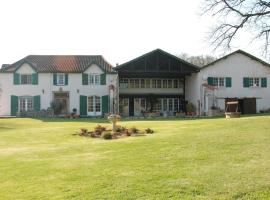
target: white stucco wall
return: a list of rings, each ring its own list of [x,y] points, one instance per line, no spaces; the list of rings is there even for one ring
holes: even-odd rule
[[[201,85],[207,81],[207,77],[232,77],[232,87],[227,88],[225,87],[220,87],[215,91],[215,95],[217,99],[217,104],[221,109],[225,109],[225,98],[251,98],[255,97],[257,100],[257,113],[261,110],[270,108],[270,68],[251,58],[245,55],[240,53],[236,53],[209,66],[203,69],[198,73],[186,78],[186,96],[188,100],[194,103],[199,99],[202,103],[202,110],[205,110],[204,106],[203,89]],[[243,77],[267,77],[267,88],[263,88],[259,87],[253,88],[252,87],[246,88],[243,87]],[[211,97],[208,98],[211,99]]]
[[[106,85],[82,85],[82,73],[70,73],[69,76],[68,86],[53,86],[53,73],[38,73],[38,85],[13,85],[13,73],[0,73],[0,87],[2,90],[0,97],[0,115],[10,115],[11,99],[11,95],[22,96],[33,96],[40,95],[41,99],[41,109],[47,109],[53,99],[53,92],[61,91],[65,92],[69,92],[69,111],[72,111],[73,108],[76,108],[79,113],[80,105],[79,103],[80,99],[80,95],[90,96],[95,95],[101,96],[105,95],[109,95],[109,91],[108,86],[110,84],[117,85],[117,74],[107,74],[106,79]],[[17,71],[17,73],[34,73],[33,69],[27,64],[23,64]],[[84,73],[94,73],[98,74],[105,73],[96,65],[91,65]]]

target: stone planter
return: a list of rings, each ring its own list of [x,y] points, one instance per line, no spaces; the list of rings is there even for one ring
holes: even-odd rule
[[[121,116],[120,115],[112,114],[108,116],[108,120],[112,122],[112,128],[113,132],[116,132],[116,124],[119,120],[120,122]]]

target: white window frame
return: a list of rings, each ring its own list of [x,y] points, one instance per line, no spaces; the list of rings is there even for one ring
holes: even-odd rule
[[[261,78],[257,77],[250,77],[249,79],[249,83],[250,87],[257,88],[261,87]],[[259,83],[255,85],[255,80],[259,81],[257,82]]]
[[[94,95],[92,96],[88,96],[87,99],[87,112],[89,116],[100,116],[102,113],[102,100],[101,96]],[[91,105],[89,105],[89,98],[92,98],[92,105]],[[99,109],[97,112],[97,107],[95,106],[99,103],[100,104]],[[92,107],[92,110],[88,109],[90,108],[90,106]],[[97,100],[99,97],[99,102],[97,102]]]
[[[21,96],[23,97],[19,97],[18,105],[19,111],[30,111],[34,110],[34,101],[33,97],[29,96]],[[20,101],[25,101],[23,105],[26,107],[24,109],[20,108],[22,107],[22,102]],[[30,100],[32,105],[31,108],[30,110],[29,106]]]
[[[57,73],[57,85],[61,86],[65,85],[65,74],[63,73]],[[62,81],[64,81],[62,83],[60,82],[61,78],[60,80],[61,75],[63,77]]]
[[[213,77],[213,86],[220,87],[225,87],[226,85],[226,78],[224,77]],[[223,81],[223,85],[221,85],[221,81],[222,83],[221,78]]]
[[[88,85],[100,85],[100,81],[101,77],[100,74],[98,74],[90,73],[92,74],[88,74]]]
[[[32,74],[20,74],[20,84],[23,85],[31,85],[32,83]],[[26,82],[27,81],[26,83],[22,83],[22,76],[27,76]]]

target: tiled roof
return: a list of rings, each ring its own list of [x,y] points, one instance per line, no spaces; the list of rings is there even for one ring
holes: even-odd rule
[[[113,72],[113,66],[104,59],[103,56],[99,55],[30,55],[10,65],[5,67],[0,70],[2,72],[14,72],[19,67],[23,64],[26,63],[30,64],[37,72],[46,73],[54,72],[75,73],[81,73],[85,71],[91,64],[96,64],[101,67],[104,71],[109,72]]]

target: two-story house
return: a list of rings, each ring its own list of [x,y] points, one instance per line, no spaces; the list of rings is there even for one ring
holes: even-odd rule
[[[256,113],[262,110],[270,109],[270,90],[269,86],[270,70],[270,64],[269,64],[250,54],[241,50],[238,50],[219,59],[201,68],[199,73],[193,75],[186,79],[187,94],[186,95],[187,100],[193,102],[197,107],[197,111],[201,114],[207,114],[212,107],[221,108],[219,109],[225,110],[227,101],[238,101],[241,112],[245,114],[249,114]]]
[[[107,62],[102,56],[58,56],[36,55],[30,55],[10,65],[3,65],[0,75],[0,85],[1,89],[0,102],[0,115],[8,115],[15,116],[18,111],[26,111],[33,110],[38,111],[42,109],[46,109],[51,106],[51,102],[57,101],[62,103],[61,114],[71,113],[75,108],[81,116],[100,116],[113,111],[117,105],[116,99],[118,94],[116,90],[117,80],[117,75],[113,70],[112,65]]]

